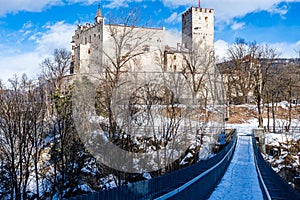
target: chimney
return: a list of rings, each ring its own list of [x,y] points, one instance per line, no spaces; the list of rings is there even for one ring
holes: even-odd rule
[[[177,51],[180,51],[181,47],[180,43],[177,43]]]

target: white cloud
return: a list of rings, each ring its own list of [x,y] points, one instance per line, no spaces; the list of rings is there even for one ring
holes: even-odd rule
[[[233,22],[232,26],[231,24],[231,29],[234,30],[239,30],[244,28],[245,24],[244,22],[239,23],[237,22]]]
[[[128,3],[135,2],[141,2],[144,0],[106,0],[111,3],[107,4],[105,4],[104,7],[111,8],[126,7],[128,7]]]
[[[4,16],[8,13],[17,13],[20,11],[36,12],[40,12],[49,7],[56,5],[63,5],[68,4],[81,3],[87,5],[89,5],[100,1],[98,0],[14,0],[10,1],[4,0],[0,0],[0,17]],[[125,1],[123,0],[116,0],[119,1]]]
[[[21,75],[25,73],[32,78],[37,76],[40,72],[40,65],[43,60],[47,57],[53,56],[54,49],[61,48],[65,48],[70,51],[70,46],[71,36],[74,34],[75,26],[71,24],[67,24],[61,21],[54,24],[48,24],[43,27],[47,30],[42,33],[37,33],[31,37],[32,45],[36,46],[34,50],[29,52],[16,52],[13,47],[8,47],[2,43],[3,49],[5,46],[5,51],[0,51],[0,68],[1,70],[0,79],[5,80],[5,81],[13,76],[13,74]]]
[[[33,25],[32,21],[27,21],[29,22],[24,23],[22,29],[29,29],[33,27]]]
[[[68,3],[82,3],[88,5],[95,3],[99,3],[101,1],[97,0],[67,0]]]
[[[270,9],[272,13],[276,13],[283,17],[284,17],[284,16],[288,11],[288,9],[286,5],[282,6],[283,7],[278,7],[274,5],[274,7],[273,5],[271,9]]]
[[[226,41],[222,40],[217,40],[214,45],[215,47],[215,54],[217,58],[217,60],[223,61],[222,60],[227,57],[227,51],[229,47],[229,45]]]
[[[61,0],[17,0],[10,1],[4,0],[0,0],[0,16],[3,16],[7,14],[8,13],[16,13],[20,11],[40,12],[48,6],[51,6],[56,5],[61,3]]]
[[[34,78],[38,73],[40,71],[39,68],[39,63],[41,63],[43,58],[38,55],[38,53],[34,52],[29,52],[31,53],[15,54],[9,56],[5,56],[5,57],[0,56],[0,64],[1,72],[0,77],[3,81],[7,81],[8,79],[13,77],[14,74],[20,76],[24,73],[26,73],[30,78]]]
[[[279,7],[279,3],[284,2],[300,2],[300,0],[250,0],[252,1],[246,0],[211,0],[205,1],[201,4],[201,7],[214,8],[216,17],[216,22],[227,22],[231,20],[236,17],[242,17],[249,13],[261,11],[266,11],[272,13],[278,13],[282,15],[286,14],[287,10],[286,6]],[[197,0],[193,5],[190,0],[160,0],[167,6],[175,7],[180,6],[193,6],[191,5],[197,6]]]
[[[74,33],[75,28],[76,29],[75,25],[67,24],[62,21],[53,24],[48,24],[44,27],[48,30],[46,32],[42,33],[42,35],[36,39],[37,47],[36,51],[42,54],[47,54],[51,53],[57,48],[65,48],[69,50],[70,48],[71,37]]]
[[[274,48],[279,55],[279,57],[286,58],[298,58],[300,55],[299,56],[300,46],[300,41],[299,41],[295,43],[287,43],[283,42],[279,43],[268,43],[268,45],[270,48]],[[227,59],[228,55],[227,54],[228,48],[233,45],[223,40],[217,40],[215,43],[215,52],[218,61],[223,61],[221,60]],[[262,42],[261,44],[257,44],[260,45],[264,45]]]
[[[288,10],[286,6],[278,7],[279,3],[284,2],[300,2],[300,0],[250,0],[252,1],[246,0],[212,0],[208,1],[201,2],[202,7],[214,8],[216,12],[216,20],[219,21],[224,22],[236,17],[241,17],[249,13],[260,11],[267,11],[271,13],[276,13],[282,15],[282,16],[286,14]],[[54,5],[58,5],[78,3],[82,3],[88,5],[99,2],[99,0],[34,0],[16,0],[10,1],[4,0],[0,0],[0,17],[8,13],[16,13],[22,11],[39,12],[46,8]],[[131,2],[141,2],[144,0],[107,0],[102,4],[106,7],[112,8],[121,7],[126,7]],[[167,6],[171,7],[186,6],[197,6],[197,1],[191,4],[191,0],[160,0]]]
[[[173,24],[180,22],[181,20],[181,14],[176,13],[178,12],[174,12],[170,15],[171,16],[164,20],[166,22],[164,23]]]
[[[299,58],[300,42],[299,40],[298,42],[294,43],[287,43],[283,42],[277,43],[272,43],[268,45],[271,47],[277,49],[277,50],[280,54],[280,57],[285,58]]]

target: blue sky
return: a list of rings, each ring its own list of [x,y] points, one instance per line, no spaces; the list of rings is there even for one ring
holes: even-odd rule
[[[104,16],[108,16],[110,12],[119,12],[124,9],[129,9],[133,7],[139,7],[141,11],[141,18],[150,21],[149,26],[158,27],[165,27],[172,35],[172,42],[175,44],[181,41],[181,14],[188,8],[192,6],[197,6],[198,0],[92,0],[14,0],[8,1],[4,0],[0,0],[0,79],[5,81],[14,74],[20,75],[25,72],[31,77],[36,77],[40,72],[39,65],[45,57],[49,57],[55,48],[65,48],[70,49],[71,37],[78,23],[92,22],[96,13],[99,2]],[[216,53],[220,59],[226,56],[226,50],[234,41],[236,37],[240,37],[244,38],[248,41],[255,41],[260,44],[266,43],[275,48],[281,53],[281,57],[296,57],[300,55],[296,52],[300,50],[300,0],[210,0],[201,0],[201,7],[215,8],[215,45]]]

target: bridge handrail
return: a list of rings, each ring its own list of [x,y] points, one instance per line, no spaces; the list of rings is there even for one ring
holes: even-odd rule
[[[108,190],[105,190],[71,198],[69,199],[76,200],[80,200],[84,198],[85,200],[104,199],[126,199],[130,200],[135,199],[155,199],[180,187],[186,183],[192,180],[196,177],[205,172],[207,174],[201,178],[202,183],[196,180],[198,186],[197,190],[198,192],[197,197],[202,196],[206,199],[211,193],[224,174],[231,159],[236,142],[237,138],[235,133],[233,138],[228,145],[227,145],[216,155],[209,159],[184,168],[173,172],[168,173],[158,177],[147,180],[137,182],[126,185]],[[216,170],[216,168],[213,170],[209,170],[219,163],[222,163],[222,170]],[[235,128],[232,132],[236,132]],[[194,183],[193,186],[188,188],[193,188]],[[199,185],[201,186],[199,191]],[[222,160],[224,162],[219,162]],[[223,160],[226,159],[226,162]]]
[[[264,159],[259,149],[254,136],[252,138],[253,142],[253,146],[255,157],[254,155],[258,174],[261,176],[261,187],[264,194],[265,198],[270,199],[287,199],[300,200],[300,193],[299,193],[294,189],[284,180],[280,177]]]
[[[262,175],[258,166],[258,163],[257,158],[258,157],[254,156],[254,160],[255,164],[256,170],[257,171],[259,180],[263,194],[263,197],[264,195],[265,199],[270,200],[272,199],[269,193],[266,185],[263,178],[262,179]],[[256,140],[254,136],[252,134],[252,143],[255,143],[256,143]],[[253,148],[254,154],[255,155],[257,154],[255,153],[257,149],[255,149],[254,144],[253,144]]]
[[[231,147],[227,153],[218,163],[207,170],[181,186],[155,199],[158,200],[162,200],[167,199],[174,196],[179,193],[186,189],[186,188],[190,186],[196,182],[198,181],[209,173],[216,169],[218,167],[229,157],[231,157],[232,154],[234,149],[235,149],[235,144],[231,146]],[[236,142],[236,141],[237,140],[233,141]]]

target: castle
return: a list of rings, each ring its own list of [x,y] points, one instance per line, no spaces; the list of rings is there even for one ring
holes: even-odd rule
[[[192,7],[182,14],[182,44],[178,43],[177,48],[169,48],[165,42],[166,32],[165,28],[156,28],[134,27],[117,24],[106,24],[99,5],[94,21],[94,24],[78,25],[74,35],[72,37],[71,61],[70,74],[89,74],[100,73],[103,69],[105,65],[114,53],[115,49],[115,40],[118,34],[124,32],[126,29],[130,31],[134,37],[139,39],[139,41],[135,39],[129,40],[122,46],[121,53],[128,56],[128,54],[134,52],[135,58],[134,62],[139,63],[139,70],[148,71],[155,71],[160,69],[155,59],[159,52],[164,52],[168,49],[168,53],[165,53],[164,64],[169,63],[170,52],[175,53],[185,52],[193,48],[193,43],[201,43],[208,47],[213,49],[214,45],[214,10],[200,7]],[[173,70],[177,69],[176,65],[171,64],[170,66]],[[130,67],[130,61],[126,64]],[[174,56],[172,54],[172,60],[174,60]],[[139,43],[139,48],[137,45]]]

